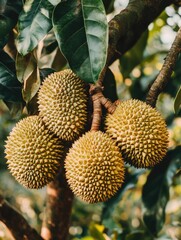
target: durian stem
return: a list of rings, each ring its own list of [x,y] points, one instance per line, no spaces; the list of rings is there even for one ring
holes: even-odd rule
[[[181,51],[181,28],[180,28],[174,41],[166,57],[163,65],[162,68],[157,77],[150,88],[146,99],[147,104],[152,105],[150,106],[155,107],[157,99],[159,95],[164,89],[164,88],[169,81],[171,77],[171,75],[174,69],[177,59],[178,55]]]
[[[115,110],[117,106],[116,104],[111,102],[110,100],[106,98],[102,95],[102,97],[100,99],[101,104],[104,106],[108,113],[112,114]]]
[[[91,97],[92,95],[93,109],[93,116],[91,128],[91,131],[98,131],[100,127],[102,114],[102,106],[104,106],[108,112],[112,114],[115,110],[116,108],[116,104],[112,103],[109,99],[105,98],[102,92],[103,88],[99,86],[91,84],[90,86],[90,90],[89,90]]]
[[[18,239],[35,240],[43,240],[43,238],[37,233],[35,229],[31,228],[31,226],[30,226],[22,215],[12,207],[10,205],[0,194],[0,221],[2,221],[7,227],[10,231],[13,237],[18,240]]]
[[[99,93],[95,94],[92,96],[93,106],[93,116],[91,128],[91,131],[98,131],[100,127],[102,114],[102,108],[100,100],[98,96],[96,95]]]
[[[108,64],[106,64],[102,70],[99,76],[99,78],[97,82],[97,85],[101,87],[102,87],[104,78],[106,74],[106,72],[108,68]]]
[[[68,237],[70,220],[71,212],[73,201],[73,194],[71,190],[69,189],[65,176],[64,170],[61,170],[56,179],[47,186],[47,199],[46,206],[44,214],[44,220],[41,232],[41,236],[46,240],[66,240]]]

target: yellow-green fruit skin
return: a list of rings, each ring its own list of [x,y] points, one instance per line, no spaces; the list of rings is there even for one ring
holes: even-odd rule
[[[158,111],[140,100],[130,99],[131,100],[122,101],[117,107],[113,114],[108,114],[105,121],[106,129],[107,134],[114,139],[115,139],[122,153],[124,160],[134,166],[138,168],[145,168],[152,167],[159,163],[163,158],[166,154],[168,146],[168,133],[165,121],[164,120]]]
[[[103,202],[107,200],[115,194],[121,186],[124,180],[124,163],[120,152],[114,141],[110,137],[104,133],[99,131],[97,132],[88,132],[76,141],[74,143],[70,149],[66,157],[65,162],[66,177],[71,188],[75,195],[79,197],[84,201],[90,203]]]
[[[28,188],[36,189],[41,188],[54,179],[60,167],[61,162],[63,157],[63,145],[58,137],[51,133],[45,126],[41,119],[37,116],[29,116],[19,121],[15,126],[10,133],[6,142],[5,149],[8,167],[11,173],[16,179],[19,183]]]
[[[84,131],[87,120],[87,95],[85,89],[84,82],[78,77],[69,69],[67,69],[62,71],[53,73],[46,78],[43,83],[40,89],[38,96],[39,107],[40,115],[47,126],[51,131],[55,133],[64,140],[68,141],[72,141],[79,137],[82,133]]]

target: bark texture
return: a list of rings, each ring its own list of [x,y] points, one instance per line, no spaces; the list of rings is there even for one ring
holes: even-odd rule
[[[107,65],[109,65],[116,59],[123,54],[133,46],[137,41],[140,37],[143,32],[147,29],[148,25],[156,19],[165,8],[175,2],[172,0],[163,0],[165,1],[159,0],[130,0],[130,1],[127,7],[112,19],[109,23],[109,45],[107,61]]]
[[[73,200],[73,194],[69,188],[66,181],[65,176],[64,169],[62,168],[56,179],[47,186],[47,192],[46,207],[44,213],[44,220],[41,232],[41,236],[46,240],[66,240],[68,236],[69,226],[72,206]]]
[[[166,57],[163,65],[162,68],[157,77],[150,88],[147,97],[146,102],[153,107],[155,107],[157,99],[159,95],[164,89],[165,85],[166,86],[170,79],[176,63],[177,59],[178,56],[181,51],[181,28],[180,28],[174,41]]]
[[[0,221],[2,221],[8,228],[13,236],[16,240],[42,240],[43,238],[37,233],[35,229],[31,228],[31,227],[27,222],[23,216],[16,210],[0,195]]]

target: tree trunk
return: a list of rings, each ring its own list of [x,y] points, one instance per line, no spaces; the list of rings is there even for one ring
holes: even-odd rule
[[[50,183],[47,187],[47,195],[46,206],[44,214],[44,219],[42,228],[41,232],[41,236],[46,240],[66,240],[68,237],[70,219],[73,200],[73,194],[69,188],[69,187],[65,178],[65,173],[63,167],[62,169],[54,181]]]

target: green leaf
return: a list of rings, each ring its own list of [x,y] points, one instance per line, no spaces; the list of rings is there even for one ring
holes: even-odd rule
[[[133,188],[137,182],[139,175],[143,173],[144,170],[135,170],[135,172],[134,173],[130,173],[126,172],[125,179],[125,181],[120,189],[115,196],[114,195],[111,199],[104,203],[103,208],[102,214],[101,218],[102,222],[106,227],[111,228],[110,219],[112,222],[112,214],[118,202],[120,202],[121,199],[124,193],[129,189]]]
[[[7,43],[8,41],[8,35],[7,35],[5,36],[3,37],[5,38],[0,39],[0,50],[2,50]]]
[[[24,103],[22,102],[10,102],[4,101],[4,102],[8,108],[11,116],[13,118],[19,117],[22,113],[23,107],[24,107]]]
[[[147,44],[148,35],[148,31],[145,31],[137,42],[134,46],[133,48],[132,48],[123,55],[120,59],[120,66],[121,72],[124,78],[130,77],[129,76],[129,75],[134,68],[135,67],[141,62],[143,58],[143,54],[146,46]]]
[[[89,227],[89,230],[90,234],[94,239],[99,240],[105,240],[105,238],[103,234],[104,226],[93,223],[91,223]]]
[[[60,48],[67,60],[69,64],[71,69],[83,80],[90,83],[97,81],[100,73],[105,64],[106,60],[108,43],[108,26],[105,12],[103,4],[101,0],[94,0],[96,1],[88,0],[70,0],[68,1],[62,2],[57,5],[54,11],[53,17],[53,21],[54,31]]]
[[[32,51],[45,36],[51,29],[52,27],[52,21],[51,19],[54,6],[47,0],[30,0],[25,2],[23,9],[19,17],[18,25],[19,29],[19,34],[17,38],[17,48],[20,54],[25,55]]]
[[[178,113],[180,109],[181,103],[181,87],[180,87],[176,95],[174,102],[174,108],[175,114],[179,114]]]
[[[17,1],[12,0],[4,1],[6,0],[1,0],[0,3],[0,49],[2,49],[7,42],[8,38],[8,36],[10,32],[16,24],[18,19],[19,14],[22,9],[22,1],[20,0],[15,0]]]
[[[3,51],[0,51],[0,99],[3,99],[4,101],[11,102],[22,102],[21,85],[16,76],[15,65],[13,59],[11,59],[9,55]]]
[[[150,173],[147,179],[147,181],[143,187],[142,199],[145,207],[145,210],[143,218],[145,224],[149,230],[152,234],[157,235],[158,233],[162,228],[165,221],[165,208],[167,203],[169,199],[169,188],[172,183],[173,176],[174,176],[176,172],[181,166],[181,145],[173,150],[169,151],[166,158],[157,166],[153,168],[153,169]]]

